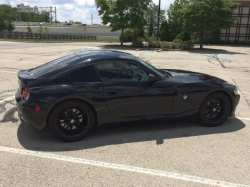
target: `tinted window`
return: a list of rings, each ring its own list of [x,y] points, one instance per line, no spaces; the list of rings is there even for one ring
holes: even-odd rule
[[[77,61],[82,61],[79,57],[73,54],[55,60],[50,62],[37,67],[32,69],[28,71],[28,74],[36,76],[40,76],[44,74],[49,74],[47,73],[52,72],[54,71],[65,67],[72,63],[79,62]]]
[[[97,76],[93,66],[89,66],[82,68],[73,72],[69,75],[69,78],[74,82],[98,82],[98,76]]]
[[[143,69],[141,67],[131,63],[127,62],[102,62],[104,63],[97,64],[97,69],[100,75],[103,82],[111,82],[130,81],[147,81],[148,79],[148,73]]]
[[[139,58],[138,58],[141,63],[146,66],[150,69],[152,70],[156,73],[162,78],[164,78],[164,76],[165,76],[163,71],[161,70],[159,70],[150,64],[146,62]]]

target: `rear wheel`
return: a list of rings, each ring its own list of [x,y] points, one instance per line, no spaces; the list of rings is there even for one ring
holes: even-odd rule
[[[203,125],[213,127],[215,126],[218,126],[224,123],[228,117],[230,112],[230,103],[229,99],[225,94],[221,93],[217,92],[219,93],[214,93],[208,96],[203,102],[199,112],[199,119]]]
[[[72,100],[73,101],[67,101],[62,103],[55,107],[50,116],[48,122],[55,136],[59,139],[63,141],[71,142],[80,140],[87,136],[94,126],[95,120],[95,116],[93,111],[86,103]]]

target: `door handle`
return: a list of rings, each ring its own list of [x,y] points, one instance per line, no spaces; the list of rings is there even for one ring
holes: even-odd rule
[[[117,92],[113,90],[109,90],[111,91],[107,91],[105,92],[111,95],[115,95]]]

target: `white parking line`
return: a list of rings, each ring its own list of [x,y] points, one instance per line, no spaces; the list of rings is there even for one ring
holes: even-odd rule
[[[6,71],[0,70],[0,72],[11,73],[17,74],[17,72],[10,71]]]
[[[0,100],[0,104],[6,102],[4,101],[9,101],[14,99],[16,97],[14,96],[4,99]]]
[[[205,178],[177,173],[170,172],[158,170],[144,168],[125,165],[97,161],[84,159],[59,155],[46,153],[35,151],[25,150],[0,146],[0,151],[5,152],[18,154],[37,157],[50,159],[68,162],[70,162],[101,167],[120,170],[134,172],[152,175],[170,178],[175,179],[192,182],[211,185],[215,186],[226,187],[250,187],[250,186],[246,185],[239,184],[222,181]]]
[[[237,119],[250,121],[250,118],[237,117],[236,116]]]
[[[250,96],[250,93],[248,92],[240,92],[244,94],[249,94]]]

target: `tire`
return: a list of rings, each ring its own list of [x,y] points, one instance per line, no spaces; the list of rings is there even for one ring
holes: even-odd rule
[[[54,108],[51,113],[48,120],[48,124],[51,129],[53,133],[59,140],[68,142],[72,142],[81,140],[88,135],[93,128],[95,124],[95,117],[94,112],[91,107],[87,104],[83,102],[74,100],[69,100],[71,101],[66,101],[62,103],[61,103]]]
[[[227,95],[224,94],[220,92],[216,92],[209,95],[203,102],[200,108],[199,114],[198,117],[199,121],[204,125],[210,127],[215,127],[220,125],[224,123],[227,119],[229,115],[231,107],[230,101]]]

